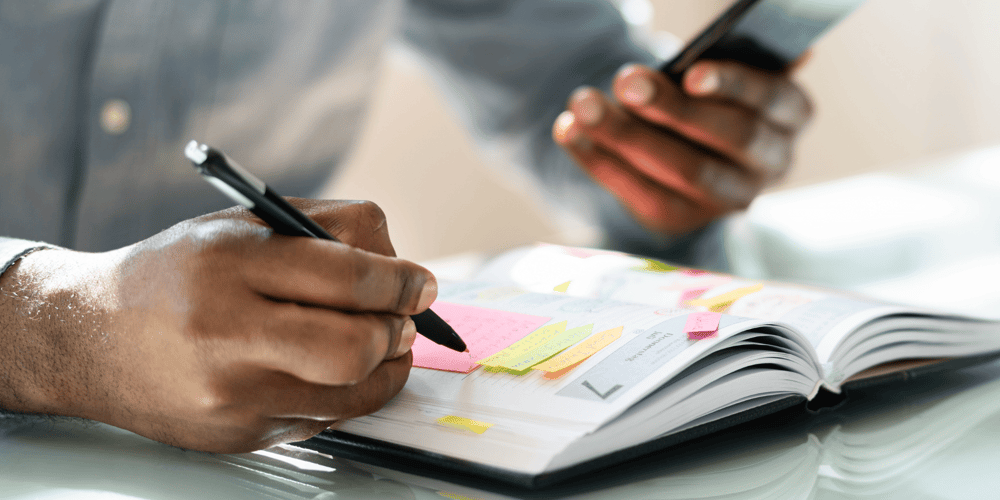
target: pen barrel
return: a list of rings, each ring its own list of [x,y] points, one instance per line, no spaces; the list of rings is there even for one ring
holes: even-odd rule
[[[297,209],[280,196],[267,187],[263,196],[264,200],[271,205],[271,210],[261,210],[276,214],[282,218],[281,225],[275,225],[266,220],[276,231],[282,234],[297,236],[309,236],[334,241],[339,241],[327,232],[323,227]]]
[[[426,338],[438,344],[458,352],[464,352],[467,348],[466,344],[454,331],[451,326],[430,309],[428,309],[418,314],[412,315],[411,318],[414,321],[417,331]]]

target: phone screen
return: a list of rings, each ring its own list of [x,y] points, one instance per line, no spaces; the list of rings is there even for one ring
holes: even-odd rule
[[[767,70],[781,71],[798,58],[815,40],[862,4],[865,0],[739,0],[702,32],[663,68],[669,75],[678,77],[698,59],[721,59],[734,60]]]

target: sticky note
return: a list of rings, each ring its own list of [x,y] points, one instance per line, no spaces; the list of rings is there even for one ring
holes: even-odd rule
[[[499,367],[505,367],[507,362],[512,359],[518,358],[534,350],[548,342],[565,331],[568,321],[561,322],[544,326],[538,329],[504,349],[497,351],[493,354],[476,362],[481,365]]]
[[[446,492],[442,491],[439,491],[436,493],[442,497],[447,498],[453,500],[485,500],[480,497],[472,497],[459,494]]]
[[[714,312],[721,312],[735,301],[745,296],[763,289],[763,284],[756,285],[740,288],[709,298],[700,298],[687,301],[685,305],[692,306],[703,306]]]
[[[571,282],[572,281],[568,281],[566,282],[561,284],[554,287],[553,290],[557,292],[561,292],[566,293]]]
[[[443,302],[435,302],[431,307],[438,315],[452,326],[467,345],[470,353],[458,353],[418,335],[412,347],[413,366],[462,373],[468,373],[477,367],[476,360],[504,349],[550,320],[551,318]]]
[[[558,355],[531,368],[532,369],[551,373],[558,372],[572,366],[576,365],[609,345],[620,337],[624,328],[620,326],[615,328],[603,331],[593,335],[577,345]]]
[[[717,334],[721,317],[721,313],[709,312],[696,312],[688,315],[684,330],[689,340],[697,340],[715,337]]]
[[[694,269],[685,269],[681,271],[681,273],[688,276],[699,276],[703,275],[708,274],[708,272],[704,270]]]
[[[449,415],[436,420],[437,423],[444,426],[462,430],[466,430],[478,434],[483,434],[487,430],[494,425],[492,424],[456,416],[451,416]]]
[[[564,331],[554,337],[547,342],[519,356],[508,359],[501,366],[510,370],[517,371],[526,370],[590,336],[592,332],[593,324],[589,324]]]
[[[633,267],[633,270],[662,273],[676,270],[679,268],[676,267],[657,260],[647,258],[643,258],[644,264],[645,265]]]
[[[699,287],[697,288],[689,288],[682,291],[679,301],[678,305],[681,306],[685,305],[686,302],[693,300],[699,297],[711,288],[705,287]]]
[[[559,378],[568,373],[574,369],[578,366],[584,362],[582,361],[571,365],[557,371],[551,372],[544,372],[544,379],[554,380]]]

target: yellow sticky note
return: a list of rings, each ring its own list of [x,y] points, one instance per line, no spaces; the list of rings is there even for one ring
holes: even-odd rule
[[[563,332],[555,336],[544,344],[517,357],[507,359],[502,365],[505,368],[515,371],[526,370],[567,348],[585,339],[592,334],[593,324],[583,326],[574,328]]]
[[[566,293],[571,282],[572,281],[568,281],[566,282],[561,284],[554,287],[553,290],[557,292],[559,292]]]
[[[713,297],[696,299],[687,301],[685,305],[692,306],[703,306],[714,312],[721,312],[735,301],[749,294],[759,291],[763,288],[763,284],[759,284],[751,286],[736,289]]]
[[[478,434],[482,434],[491,427],[494,425],[492,424],[483,422],[461,417],[449,415],[436,420],[437,423],[447,427],[449,427],[461,430],[466,430]]]
[[[643,258],[644,265],[638,266],[631,268],[634,270],[661,273],[673,271],[679,269],[676,267],[657,260],[647,258]]]
[[[620,326],[615,328],[603,331],[596,334],[570,349],[548,360],[533,367],[532,369],[551,373],[559,371],[581,362],[609,345],[620,337],[624,328]]]
[[[447,498],[453,500],[485,500],[479,497],[473,497],[452,493],[441,491],[436,492],[442,497]]]
[[[477,361],[478,364],[486,366],[505,367],[507,361],[521,356],[538,348],[565,331],[567,324],[567,320],[554,324],[543,326],[502,350],[486,358]]]

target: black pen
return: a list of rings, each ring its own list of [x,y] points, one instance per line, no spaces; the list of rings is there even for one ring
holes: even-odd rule
[[[262,181],[228,158],[222,152],[193,140],[185,147],[185,155],[194,165],[199,174],[207,181],[234,201],[250,210],[268,224],[277,233],[292,236],[307,236],[334,241],[339,241],[314,221],[283,199]],[[459,352],[467,352],[467,346],[454,330],[432,310],[428,309],[411,317],[419,333],[434,342]]]

